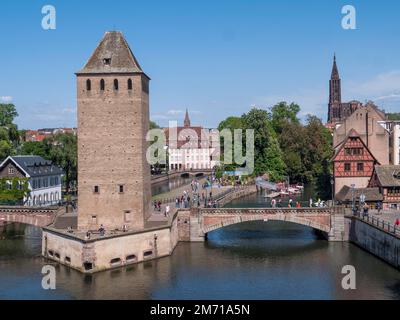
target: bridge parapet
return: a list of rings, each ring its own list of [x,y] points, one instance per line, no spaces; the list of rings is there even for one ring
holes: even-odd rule
[[[0,220],[4,222],[12,222],[33,225],[38,227],[42,227],[47,226],[53,223],[61,207],[50,206],[52,207],[37,207],[15,206],[0,206]]]
[[[325,208],[200,208],[198,214],[198,223],[201,229],[204,234],[229,225],[250,221],[266,221],[270,220],[275,221],[285,221],[299,224],[311,227],[318,230],[328,233],[332,231],[332,216],[340,213],[341,209]]]

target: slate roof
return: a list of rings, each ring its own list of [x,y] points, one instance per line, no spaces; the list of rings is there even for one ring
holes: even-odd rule
[[[354,191],[354,198],[358,201],[362,193],[363,194],[364,194],[366,198],[366,202],[373,202],[382,201],[383,197],[381,193],[379,192],[379,188],[355,188]],[[353,193],[352,188],[346,185],[342,187],[342,189],[336,194],[335,198],[337,201],[346,202],[351,202],[353,197]]]
[[[39,156],[13,156],[9,158],[13,161],[24,171],[31,177],[36,177],[52,175],[63,175],[63,170],[59,167],[55,165],[50,161],[43,158]],[[3,165],[7,163],[7,158],[3,163]]]
[[[382,187],[400,187],[400,165],[381,165],[379,166],[375,166],[375,172],[377,176],[377,178],[379,182]]]
[[[77,75],[82,74],[93,74],[116,73],[144,73],[132,52],[122,33],[118,31],[112,31],[110,32],[106,32],[103,38],[98,45],[86,64],[81,70],[77,72]],[[109,59],[108,63],[105,62]]]

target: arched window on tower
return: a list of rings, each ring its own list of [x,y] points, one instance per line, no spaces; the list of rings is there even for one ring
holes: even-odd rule
[[[130,79],[128,79],[128,90],[132,90],[132,80]]]
[[[118,80],[116,79],[114,79],[114,90],[118,90],[119,89]]]
[[[101,79],[100,82],[100,90],[103,91],[105,90],[105,83],[104,79]]]
[[[87,79],[86,84],[86,89],[87,91],[91,91],[91,80],[89,79]]]

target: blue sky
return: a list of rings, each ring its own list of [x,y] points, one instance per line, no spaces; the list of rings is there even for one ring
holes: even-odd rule
[[[1,0],[0,5],[1,18],[0,23],[0,100],[14,102],[19,113],[17,121],[20,128],[32,128],[70,126],[76,126],[76,89],[74,73],[83,66],[107,29],[122,31],[145,72],[151,77],[151,118],[161,125],[167,125],[169,119],[183,120],[185,108],[190,110],[192,123],[213,127],[229,115],[241,115],[255,105],[266,108],[282,100],[300,103],[303,116],[310,112],[326,120],[329,81],[333,53],[336,52],[339,70],[342,80],[342,100],[357,99],[361,101],[371,99],[387,111],[400,111],[400,32],[400,1],[278,0],[162,0],[131,1],[123,0],[103,1],[49,0],[45,1]],[[54,5],[57,11],[57,30],[44,31],[41,27],[41,8],[47,4]],[[357,30],[344,30],[341,26],[341,7],[351,3],[357,10]]]

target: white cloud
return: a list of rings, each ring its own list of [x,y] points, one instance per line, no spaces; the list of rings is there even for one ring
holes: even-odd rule
[[[67,107],[65,108],[64,108],[62,112],[65,113],[69,113],[71,114],[76,113],[76,108],[71,107]]]
[[[374,96],[380,97],[385,96],[389,96],[396,93],[396,94],[400,93],[400,70],[395,70],[380,74],[371,79],[361,83],[350,83],[347,90],[351,93],[363,96],[368,96],[372,98]]]
[[[13,97],[9,96],[0,96],[0,101],[5,102],[11,102],[13,99]]]

